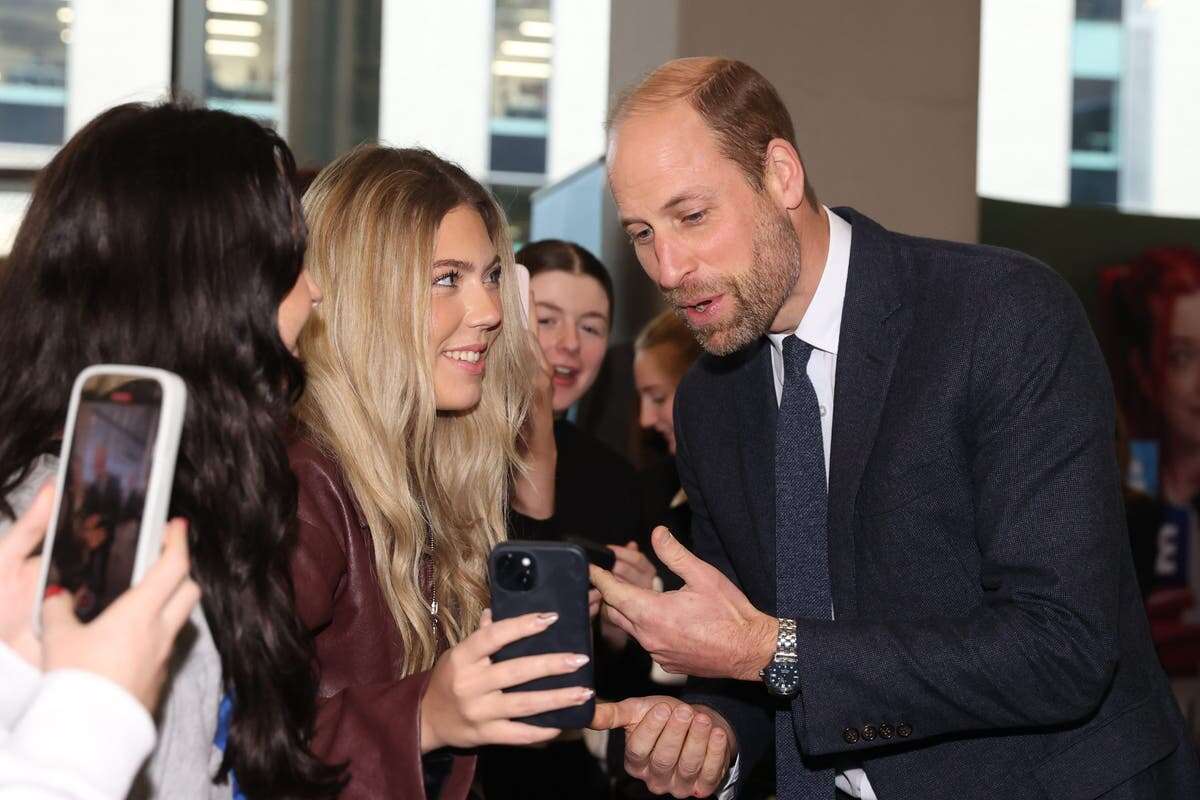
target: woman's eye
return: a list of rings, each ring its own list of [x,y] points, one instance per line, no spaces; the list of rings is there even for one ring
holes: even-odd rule
[[[498,266],[497,268],[490,272],[485,279],[490,284],[496,285],[500,284],[501,270]]]
[[[453,287],[457,286],[458,280],[460,276],[457,271],[450,271],[437,276],[434,281],[435,286]]]
[[[582,330],[587,333],[594,336],[601,337],[605,337],[605,331],[595,326],[586,325],[582,326]]]
[[[553,318],[538,318],[537,323],[538,321],[539,326],[547,327],[551,327],[556,324],[556,320]]]
[[[647,242],[651,239],[652,231],[648,227],[634,231],[629,235],[631,240],[635,244],[642,244]]]

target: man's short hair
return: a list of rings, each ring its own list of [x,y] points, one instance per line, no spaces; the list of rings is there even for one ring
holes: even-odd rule
[[[736,163],[756,191],[763,191],[767,144],[776,138],[785,140],[798,150],[791,116],[775,88],[763,75],[744,62],[716,57],[693,57],[672,60],[650,72],[636,85],[622,93],[609,115],[607,127],[610,134],[629,117],[652,112],[674,101],[686,100],[715,134],[721,152]],[[805,171],[805,196],[815,206],[818,200]]]

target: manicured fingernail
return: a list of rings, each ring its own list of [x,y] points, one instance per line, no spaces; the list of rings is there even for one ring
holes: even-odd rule
[[[537,621],[544,625],[548,625],[554,622],[558,619],[559,615],[553,612],[545,612],[537,614]]]
[[[663,721],[669,719],[671,712],[667,706],[663,705],[657,705],[654,711],[656,719]]]
[[[576,668],[581,667],[589,662],[589,657],[581,654],[574,655],[571,655],[566,657],[565,661],[567,665]]]
[[[53,584],[47,586],[44,596],[46,598],[50,598],[56,596],[64,591],[60,585]]]
[[[580,690],[579,694],[579,698],[578,702],[583,703],[589,700],[595,695],[595,691],[589,688],[585,688]]]

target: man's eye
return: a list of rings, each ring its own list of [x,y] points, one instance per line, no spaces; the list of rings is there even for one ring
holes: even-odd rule
[[[648,242],[653,234],[650,228],[643,228],[630,234],[631,241],[636,244],[640,244]]]
[[[705,215],[705,211],[701,210],[686,215],[682,218],[685,223],[694,224],[702,221]]]

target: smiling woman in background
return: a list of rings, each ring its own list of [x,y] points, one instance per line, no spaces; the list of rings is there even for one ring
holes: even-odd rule
[[[571,422],[571,410],[594,385],[608,348],[613,310],[612,281],[605,267],[593,254],[577,244],[558,240],[544,240],[528,244],[517,253],[517,262],[529,268],[538,340],[553,371],[554,440],[557,446],[554,526],[561,536],[581,537],[602,545],[624,545],[642,536],[634,469],[623,457]]]

